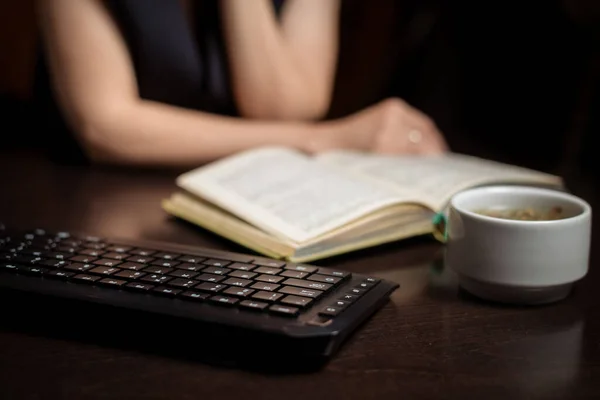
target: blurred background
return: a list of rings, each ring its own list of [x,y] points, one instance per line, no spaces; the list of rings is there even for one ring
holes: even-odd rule
[[[594,137],[600,126],[600,3],[596,0],[490,0],[485,2],[472,0],[343,0],[339,72],[334,99],[329,118],[345,115],[389,96],[400,96],[433,117],[448,139],[453,150],[559,173],[575,166],[591,172],[598,167]],[[0,146],[44,148],[52,144],[52,132],[45,131],[36,121],[34,86],[38,45],[32,0],[0,1],[0,116],[3,122]]]

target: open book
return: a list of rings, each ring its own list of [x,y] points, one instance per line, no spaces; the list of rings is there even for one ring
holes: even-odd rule
[[[163,207],[168,213],[204,228],[269,257],[286,259],[295,262],[307,262],[407,238],[435,233],[432,217],[444,209],[453,194],[471,187],[489,184],[521,184],[554,187],[562,189],[563,183],[560,177],[518,167],[457,154],[427,157],[419,156],[386,156],[344,151],[331,152],[312,157],[288,148],[269,147],[242,152],[180,175],[176,182],[179,190],[163,202]]]

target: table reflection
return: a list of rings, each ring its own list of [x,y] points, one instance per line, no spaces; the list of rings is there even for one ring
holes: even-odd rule
[[[419,364],[428,371],[431,367],[440,373],[464,377],[476,374],[471,365],[484,365],[492,370],[495,376],[512,383],[521,396],[535,394],[532,398],[561,398],[561,393],[568,394],[577,383],[583,350],[583,339],[585,323],[584,314],[572,296],[560,302],[542,306],[515,306],[503,305],[481,300],[460,289],[457,276],[451,269],[445,268],[440,258],[432,262],[424,262],[395,269],[374,272],[379,277],[397,282],[402,286],[392,295],[391,306],[396,318],[407,320],[407,325],[414,321],[413,305],[424,307],[435,303],[436,309],[427,314],[427,319],[417,318],[420,332],[425,329],[428,333],[422,338],[413,338],[428,348],[428,357],[423,358]],[[398,335],[405,335],[411,328],[407,326],[406,330],[398,331]],[[464,357],[469,358],[474,364],[464,364]],[[433,319],[431,313],[437,313]]]

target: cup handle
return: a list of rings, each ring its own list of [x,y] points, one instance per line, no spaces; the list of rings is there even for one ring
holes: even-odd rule
[[[447,216],[445,212],[439,212],[434,215],[432,221],[434,229],[433,230],[433,234],[434,238],[444,244],[447,240],[448,235],[447,228]]]

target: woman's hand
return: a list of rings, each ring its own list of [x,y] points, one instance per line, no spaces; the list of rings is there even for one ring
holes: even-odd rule
[[[439,154],[448,151],[448,147],[442,135],[434,123],[429,117],[400,99],[393,98],[385,100],[348,117],[326,123],[323,132],[318,132],[311,144],[311,151],[318,152],[336,149],[350,149],[368,151],[383,154],[420,154],[424,155]]]

